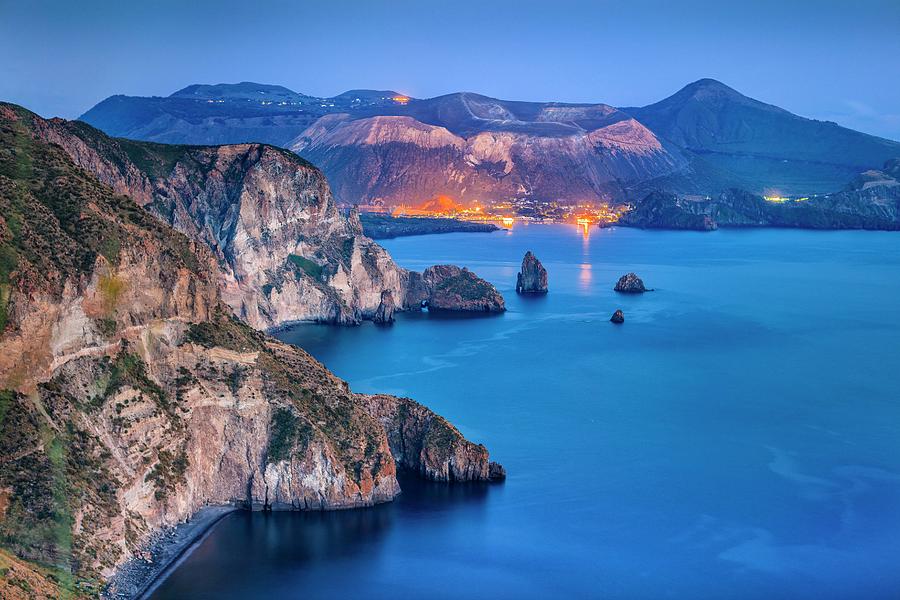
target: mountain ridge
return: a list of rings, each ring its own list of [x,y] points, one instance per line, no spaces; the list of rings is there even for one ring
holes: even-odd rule
[[[745,95],[717,80],[706,78],[692,82],[666,98],[646,106],[618,108],[602,103],[531,102],[498,99],[472,92],[457,92],[429,98],[414,98],[385,91],[355,90],[330,98],[313,98],[280,87],[248,83],[205,86],[203,90],[217,89],[225,96],[214,99],[110,97],[85,113],[81,118],[116,136],[167,142],[234,142],[254,139],[293,149],[323,169],[343,203],[421,201],[440,194],[451,194],[461,200],[524,197],[547,200],[637,201],[654,186],[669,183],[688,193],[712,194],[737,185],[755,192],[822,193],[838,190],[862,170],[879,167],[887,160],[900,156],[899,142],[850,130],[833,123],[808,119]],[[594,132],[618,125],[630,137],[643,137],[659,148],[657,160],[638,159],[627,145],[598,145]],[[435,153],[432,146],[421,147],[407,135],[414,129],[430,132],[439,127],[459,139],[442,146],[461,150]],[[351,131],[382,129],[393,117],[413,120],[409,127],[395,121],[396,133],[382,144],[361,144],[369,135],[345,136]],[[275,88],[301,97],[293,105],[252,99]],[[480,156],[504,157],[485,162]],[[571,188],[561,184],[562,179],[573,181]],[[477,146],[476,155],[465,148]]]

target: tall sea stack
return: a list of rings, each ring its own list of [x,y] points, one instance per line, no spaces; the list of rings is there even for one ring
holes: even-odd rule
[[[548,289],[548,279],[547,272],[539,260],[535,257],[531,251],[527,251],[523,259],[521,269],[517,276],[516,292],[526,294],[540,294],[547,293]]]

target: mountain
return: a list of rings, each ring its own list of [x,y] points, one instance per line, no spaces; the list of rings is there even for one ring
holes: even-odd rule
[[[461,201],[526,197],[573,202],[604,199],[621,193],[629,182],[666,175],[685,167],[688,163],[677,149],[661,141],[643,125],[607,105],[578,105],[507,102],[464,92],[387,108],[370,117],[374,109],[323,116],[289,144],[289,148],[321,167],[331,181],[339,200],[369,202],[379,200],[389,204],[416,204],[440,194]]]
[[[109,597],[137,593],[146,580],[121,589],[117,575],[133,563],[143,564],[149,543],[169,538],[168,529],[213,505],[279,509],[326,509],[368,506],[393,499],[399,492],[396,469],[407,468],[427,479],[449,481],[486,480],[502,476],[502,467],[490,462],[486,448],[466,441],[453,425],[411,399],[357,394],[304,351],[258,332],[232,315],[220,294],[221,262],[213,248],[178,231],[142,207],[142,202],[101,181],[90,168],[105,173],[112,163],[94,162],[96,149],[62,138],[71,124],[46,121],[19,107],[0,103],[0,519],[0,596],[95,597],[112,581]],[[242,162],[225,164],[253,179],[258,163],[246,154],[263,150],[237,147]],[[166,156],[161,148],[140,155],[140,146],[124,146],[138,156],[155,161]],[[170,149],[180,163],[192,149]],[[131,176],[134,163],[118,165]],[[162,169],[166,164],[149,163],[147,169]],[[68,152],[81,152],[79,165]]]
[[[620,225],[647,228],[710,230],[722,227],[785,227],[815,229],[855,229],[900,230],[900,161],[892,159],[880,170],[868,170],[859,176],[844,190],[829,194],[798,198],[767,198],[739,189],[729,189],[710,199],[694,199],[663,192],[652,192],[619,220]]]
[[[786,194],[809,194],[830,192],[839,189],[860,171],[883,164],[887,160],[900,156],[900,143],[857,132],[832,123],[803,118],[777,107],[750,98],[715,80],[703,79],[689,85],[670,97],[645,107],[623,109],[660,136],[701,157],[710,164],[736,176],[735,183],[749,183],[757,191],[776,191]]]
[[[84,114],[81,119],[115,136],[174,143],[226,143],[262,141],[292,149],[324,170],[340,202],[361,203],[382,200],[389,204],[413,204],[444,194],[458,201],[522,198],[565,201],[608,200],[638,202],[654,189],[707,196],[735,186],[760,193],[807,194],[833,192],[861,171],[881,166],[886,160],[900,156],[900,143],[849,130],[832,123],[809,120],[745,96],[717,81],[705,79],[692,83],[670,97],[649,106],[617,109],[609,105],[506,101],[466,92],[425,99],[411,98],[394,92],[357,90],[331,98],[312,98],[275,86],[244,84],[190,87],[167,98],[111,97]]]
[[[285,146],[321,116],[335,112],[351,112],[394,104],[393,98],[403,96],[391,91],[352,90],[332,98],[320,98],[297,93],[281,86],[245,82],[237,84],[191,85],[166,97],[145,97],[111,96],[82,115],[80,119],[116,137],[173,144],[219,145],[254,142]]]

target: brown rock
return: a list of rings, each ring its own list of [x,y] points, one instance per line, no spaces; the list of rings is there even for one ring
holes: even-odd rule
[[[619,324],[624,323],[624,314],[621,309],[617,309],[612,316],[610,320],[613,323]]]

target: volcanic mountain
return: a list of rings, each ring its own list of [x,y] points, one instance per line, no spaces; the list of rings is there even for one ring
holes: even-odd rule
[[[879,167],[900,154],[900,143],[850,130],[833,123],[807,119],[743,95],[716,80],[701,79],[660,102],[643,107],[617,108],[604,104],[506,101],[466,92],[425,99],[412,98],[392,91],[355,90],[327,99],[300,94],[282,87],[249,83],[190,86],[166,98],[110,97],[82,115],[82,119],[114,136],[171,143],[232,143],[258,141],[287,147],[316,164],[325,172],[339,201],[359,204],[381,199],[387,204],[415,204],[442,194],[460,201],[529,198],[572,202],[605,199],[638,201],[655,189],[709,195],[736,186],[756,192],[819,193],[837,190],[859,172]]]

